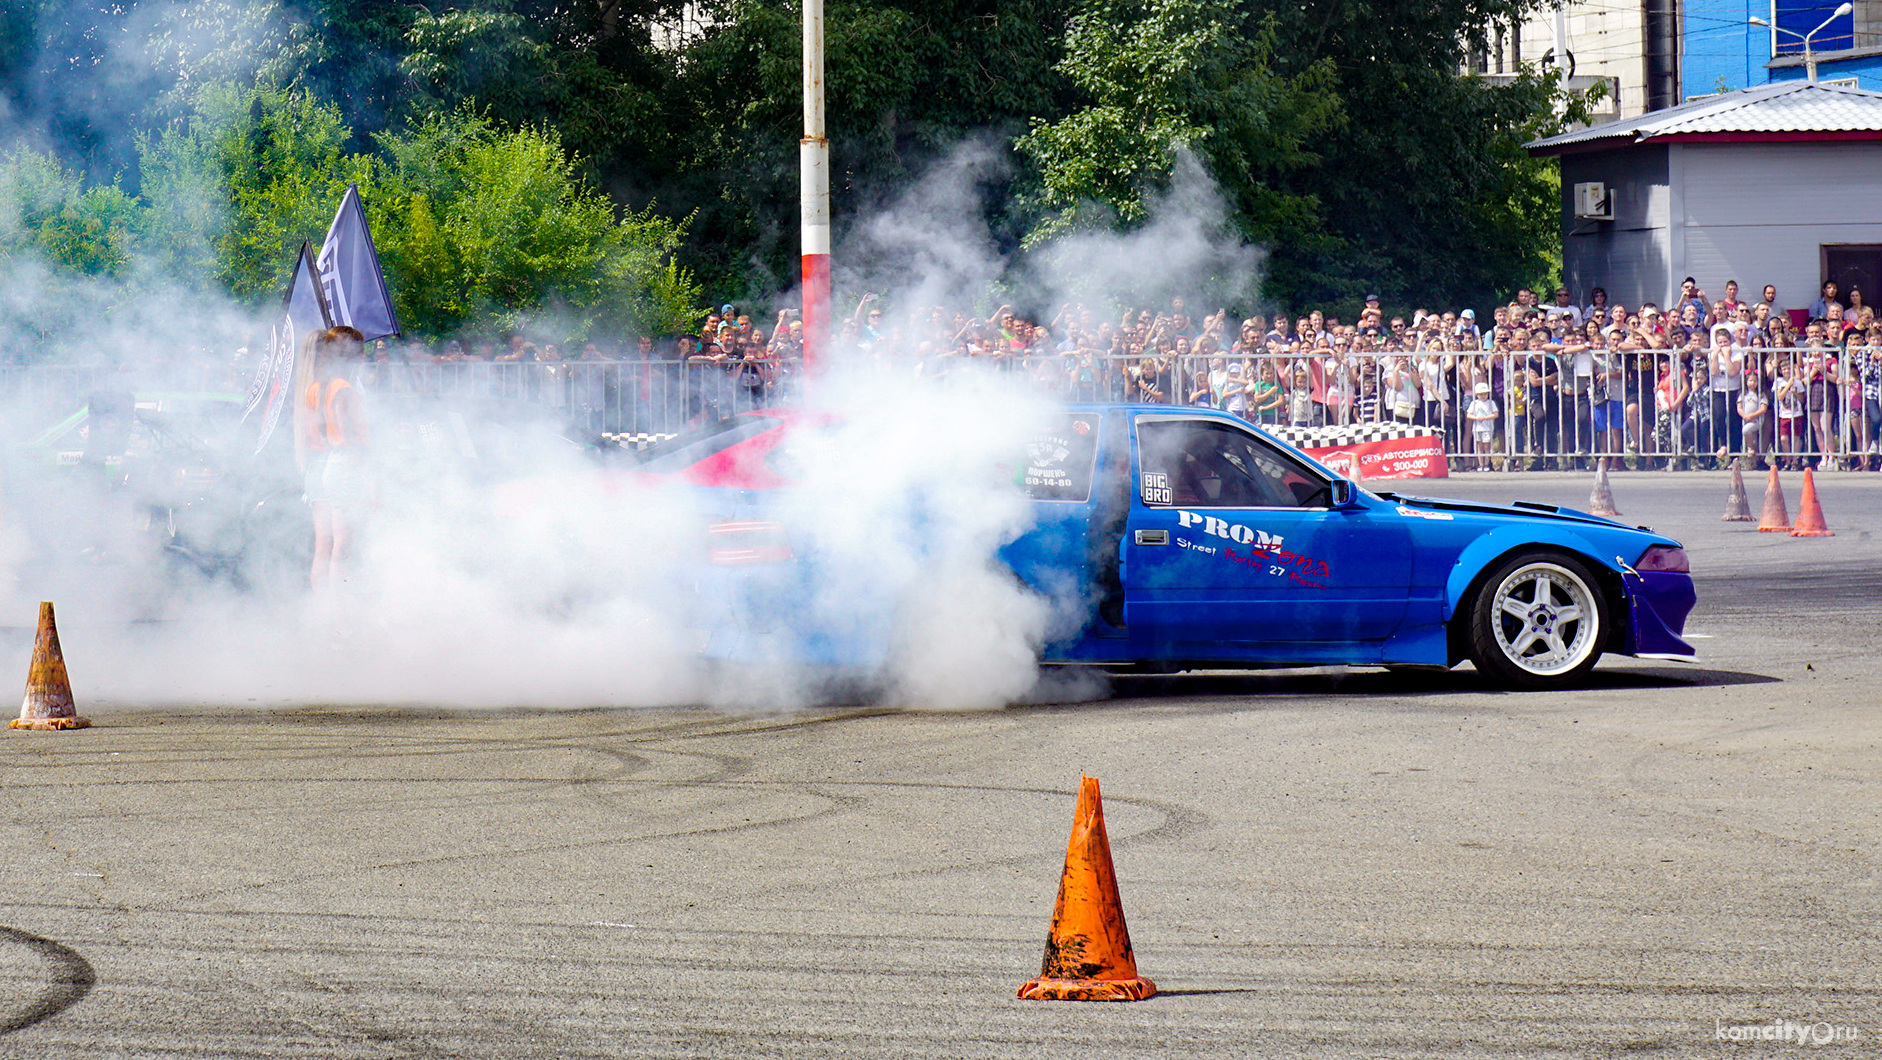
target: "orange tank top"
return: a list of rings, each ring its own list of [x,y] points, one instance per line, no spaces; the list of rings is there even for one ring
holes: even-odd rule
[[[302,396],[301,405],[304,414],[300,418],[300,438],[303,448],[310,451],[324,450],[327,446],[321,398],[321,383],[316,380],[308,384]]]
[[[317,381],[309,384],[303,397],[303,407],[308,414],[305,419],[304,445],[310,450],[336,449],[363,442],[363,438],[349,438],[337,408],[337,399],[340,393],[352,387],[346,379],[336,378],[328,382],[323,397],[321,384]]]

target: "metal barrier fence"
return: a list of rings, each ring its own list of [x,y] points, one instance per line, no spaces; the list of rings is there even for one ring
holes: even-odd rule
[[[673,433],[690,423],[790,401],[797,391],[794,371],[763,363],[651,360],[635,361],[531,363],[453,362],[426,364],[364,361],[350,374],[366,393],[452,404],[527,403],[563,416],[571,425],[595,434],[621,435]],[[188,370],[127,371],[74,366],[0,366],[0,416],[8,427],[28,432],[59,420],[85,405],[94,391],[243,393],[249,382],[226,371]]]
[[[357,380],[365,391],[453,401],[526,402],[562,415],[579,428],[597,434],[622,435],[673,433],[690,422],[721,417],[791,401],[796,393],[797,374],[772,363],[648,360],[636,361],[528,363],[465,362],[432,364],[369,363],[361,366]]]
[[[875,360],[879,371],[939,376],[964,371],[992,373],[1063,400],[1161,403],[1226,409],[1259,424],[1306,426],[1390,423],[1428,426],[1442,431],[1453,470],[1578,467],[1604,455],[1635,467],[1707,467],[1736,456],[1785,461],[1878,462],[1878,435],[1882,433],[1882,348],[1719,349],[1527,352],[1232,357],[1196,355],[1161,360],[1082,352],[1042,355]],[[657,360],[537,363],[363,363],[355,375],[365,391],[452,402],[524,402],[543,407],[598,435],[670,434],[690,422],[793,401],[801,378],[791,366],[762,363]],[[98,387],[240,389],[227,372],[149,379],[84,367],[0,367],[0,406],[57,417],[79,406]]]
[[[1428,426],[1443,432],[1452,470],[1589,467],[1595,458],[1608,457],[1612,467],[1696,468],[1726,466],[1731,458],[1882,467],[1882,406],[1882,348],[1856,346],[1844,351],[1831,348],[1747,348],[1461,352],[1306,357],[1269,354],[1241,357],[1193,355],[1166,361],[1076,354],[1024,360],[1023,371],[1034,382],[1071,399],[1145,401],[1214,407],[1274,426],[1331,426],[1376,423]]]

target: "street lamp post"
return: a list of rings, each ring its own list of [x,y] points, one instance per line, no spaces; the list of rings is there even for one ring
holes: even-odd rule
[[[801,262],[804,371],[809,372],[824,355],[830,320],[830,252],[829,147],[825,126],[823,55],[824,0],[803,0],[803,85],[804,131],[800,142]]]
[[[1850,13],[1853,9],[1851,2],[1844,2],[1832,12],[1830,16],[1808,33],[1802,34],[1775,25],[1775,15],[1770,22],[1754,15],[1747,20],[1748,24],[1768,28],[1773,34],[1773,53],[1775,58],[1777,32],[1801,39],[1803,43],[1808,82],[1813,84],[1817,83],[1816,64],[1811,47],[1811,42],[1815,35],[1827,27],[1838,18]]]

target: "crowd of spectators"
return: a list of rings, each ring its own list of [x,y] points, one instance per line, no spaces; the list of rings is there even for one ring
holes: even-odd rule
[[[1000,371],[1069,399],[1207,406],[1280,428],[1392,423],[1440,430],[1458,469],[1584,468],[1602,455],[1635,467],[1717,466],[1731,457],[1882,468],[1882,323],[1858,290],[1843,294],[1830,282],[1801,314],[1787,311],[1770,285],[1749,302],[1733,281],[1713,300],[1689,277],[1670,307],[1617,305],[1597,286],[1582,303],[1561,287],[1546,302],[1527,289],[1480,320],[1472,308],[1387,315],[1370,294],[1350,322],[1320,309],[1231,319],[1226,309],[1197,314],[1183,298],[1116,316],[1073,303],[1034,315],[1004,305],[987,317],[938,306],[890,311],[871,293],[832,327],[831,356],[933,377],[959,371]],[[803,331],[796,311],[781,311],[768,330],[729,303],[706,315],[699,332],[668,338],[639,337],[612,349],[588,343],[571,353],[517,336],[508,343],[378,344],[374,361],[440,365],[505,364],[536,366],[496,377],[522,381],[530,399],[567,407],[599,427],[650,431],[785,399],[801,370]],[[604,373],[578,370],[594,362],[616,366]]]
[[[1196,316],[1182,297],[1161,308],[1130,310],[1114,321],[1076,304],[1033,319],[1005,305],[985,320],[935,308],[886,326],[868,300],[837,335],[837,349],[937,375],[974,362],[998,362],[1069,398],[1208,406],[1272,426],[1301,427],[1387,423],[1441,430],[1458,469],[1587,467],[1600,455],[1637,467],[1715,466],[1742,454],[1755,468],[1770,454],[1788,462],[1882,468],[1877,442],[1882,425],[1882,324],[1856,291],[1842,304],[1830,283],[1797,322],[1768,285],[1756,303],[1742,299],[1735,281],[1714,301],[1688,277],[1673,307],[1614,305],[1597,286],[1584,305],[1558,287],[1547,304],[1526,288],[1482,322],[1471,308],[1387,316],[1371,294],[1350,324],[1321,310],[1232,320],[1225,310]]]

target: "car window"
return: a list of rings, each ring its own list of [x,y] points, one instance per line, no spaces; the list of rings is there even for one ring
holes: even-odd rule
[[[1194,507],[1313,507],[1328,504],[1324,478],[1258,436],[1219,420],[1138,420],[1140,495],[1146,505]]]
[[[1018,477],[1022,490],[1033,500],[1085,502],[1090,499],[1097,448],[1096,427],[1100,417],[1090,412],[1050,416],[1027,440]]]

